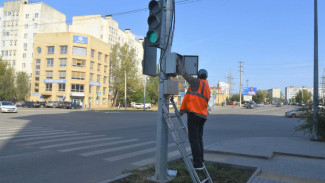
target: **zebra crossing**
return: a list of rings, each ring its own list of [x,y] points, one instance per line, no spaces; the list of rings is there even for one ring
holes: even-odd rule
[[[43,150],[52,150],[61,153],[73,153],[83,157],[99,157],[107,163],[125,160],[130,160],[129,163],[135,166],[143,166],[155,163],[154,153],[156,150],[156,141],[149,140],[147,141],[143,141],[139,139],[128,139],[121,137],[90,133],[91,132],[82,132],[56,129],[52,129],[40,127],[30,127],[18,124],[0,123],[0,143],[3,139],[8,143],[15,143]],[[180,156],[175,144],[172,141],[168,146],[171,151],[168,154],[168,158],[176,158]]]

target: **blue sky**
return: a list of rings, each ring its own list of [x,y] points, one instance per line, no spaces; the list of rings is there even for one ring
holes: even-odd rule
[[[242,80],[245,87],[248,79],[250,86],[254,86],[260,89],[281,88],[283,93],[286,86],[302,86],[313,87],[313,38],[314,7],[313,0],[192,0],[184,4],[176,3],[176,18],[175,33],[172,51],[188,55],[199,55],[199,67],[208,69],[209,79],[212,84],[225,80],[225,76],[231,71],[234,78],[233,92],[239,92],[239,61],[244,62]],[[70,0],[43,0],[48,4],[67,15],[67,21],[71,20],[73,16],[99,14],[103,15],[112,14],[114,19],[119,22],[120,29],[130,28],[133,33],[140,37],[145,35],[148,28],[147,23],[148,11],[141,11],[137,13],[117,14],[123,12],[147,8],[149,0],[94,0],[90,1]],[[319,52],[319,77],[323,74],[325,55],[325,0],[318,0]],[[0,1],[2,6],[4,1]],[[175,0],[179,2],[184,0]]]

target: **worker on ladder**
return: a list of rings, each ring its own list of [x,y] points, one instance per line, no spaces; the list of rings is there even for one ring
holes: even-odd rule
[[[189,84],[190,86],[186,93],[181,105],[180,110],[181,115],[187,112],[187,118],[189,139],[193,158],[193,165],[196,170],[204,170],[204,160],[203,153],[204,155],[203,144],[203,129],[208,113],[207,109],[208,105],[208,102],[210,98],[210,88],[208,83],[206,80],[208,76],[208,72],[204,69],[200,69],[198,72],[198,78],[193,77],[188,74],[185,70],[181,63],[181,59],[178,59],[178,70],[179,72]]]

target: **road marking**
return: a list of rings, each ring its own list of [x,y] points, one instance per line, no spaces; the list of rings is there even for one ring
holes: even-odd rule
[[[119,155],[104,159],[104,160],[111,161],[115,161],[119,160],[133,157],[148,153],[153,152],[155,152],[156,148],[157,147],[152,147],[154,148],[150,148],[138,151],[128,153]],[[168,147],[172,147],[177,145],[173,143],[174,144],[168,144]]]
[[[50,138],[62,137],[71,136],[84,135],[88,135],[92,133],[79,133],[77,134],[72,134],[60,135],[48,136],[42,137],[28,138],[16,140],[11,141],[14,142],[21,142],[33,140],[45,139]]]
[[[14,155],[4,156],[0,157],[0,159],[11,158],[25,156],[33,154],[42,152],[46,152],[48,150],[41,150],[43,151],[29,152],[31,153],[18,154]]]
[[[132,163],[132,165],[138,166],[141,167],[147,165],[149,165],[155,163],[156,159],[155,161],[155,158],[149,158],[147,159],[143,159],[143,160]],[[175,150],[177,151],[173,151],[169,153],[168,152],[168,157],[169,159],[177,156],[180,156],[180,154],[179,150]],[[190,155],[189,150],[190,152],[190,147],[187,147],[186,150]]]
[[[56,139],[46,140],[38,141],[34,142],[26,143],[26,145],[33,145],[45,143],[54,142],[66,141],[70,140],[74,140],[85,139],[89,138],[102,137],[106,135],[89,135],[91,136],[76,137],[64,138]]]
[[[108,143],[97,144],[95,145],[86,146],[71,148],[59,150],[61,152],[68,152],[80,150],[85,149],[97,147],[99,147],[111,145],[117,144],[131,142],[139,140],[137,139],[133,139],[129,140],[126,140],[116,141]]]
[[[13,130],[11,131],[18,130],[31,130],[44,129],[41,127],[32,127],[34,128],[29,127],[25,128],[26,127],[12,128],[5,127],[1,128],[0,126],[0,131],[8,131]]]
[[[96,139],[83,141],[75,142],[66,143],[56,144],[47,146],[39,147],[42,149],[46,149],[50,148],[63,146],[70,145],[80,144],[85,143],[94,142],[108,140],[118,139],[122,137],[111,137],[113,138],[108,138]]]
[[[91,156],[100,154],[110,152],[122,150],[131,148],[136,147],[137,147],[150,144],[155,143],[157,142],[155,141],[151,141],[147,142],[141,143],[130,145],[124,146],[108,149],[106,149],[94,151],[89,152],[80,154],[80,155],[85,156]]]
[[[13,132],[9,133],[4,133],[0,135],[0,137],[5,136],[12,135],[16,135],[14,136],[19,135],[25,135],[32,134],[45,133],[52,132],[56,132],[65,131],[63,130],[42,130],[38,131],[32,131],[24,132],[18,131],[14,133]]]
[[[5,139],[16,138],[27,137],[40,136],[44,136],[56,134],[62,134],[71,133],[75,133],[75,131],[70,131],[72,132],[65,132],[51,133],[40,134],[28,135],[21,135],[10,137],[4,137],[0,138],[1,139]]]

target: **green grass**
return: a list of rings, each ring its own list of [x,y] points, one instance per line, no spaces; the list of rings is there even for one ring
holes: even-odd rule
[[[248,169],[235,168],[229,165],[212,162],[206,162],[205,164],[214,183],[246,183],[251,176],[254,172],[254,170]],[[142,171],[138,169],[132,170],[127,170],[123,173],[133,173],[132,175],[122,180],[116,181],[113,183],[142,183],[149,182],[146,178],[153,176],[155,171],[155,167],[150,167]],[[171,183],[191,183],[192,181],[190,176],[183,161],[181,160],[177,160],[168,164],[168,169],[173,170],[177,170],[177,174],[176,178],[171,181]],[[200,178],[204,176],[202,170],[199,174]]]

